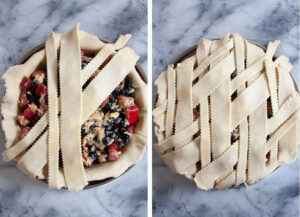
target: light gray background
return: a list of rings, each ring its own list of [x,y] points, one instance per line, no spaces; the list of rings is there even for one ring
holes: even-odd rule
[[[227,32],[232,33],[239,32],[242,37],[265,45],[266,41],[277,39],[282,40],[276,54],[286,55],[294,65],[293,73],[299,83],[299,70],[298,66],[299,38],[298,29],[299,16],[298,1],[276,0],[258,0],[250,1],[246,0],[232,1],[228,0],[222,1],[191,0],[187,1],[154,0],[153,5],[153,79],[155,80],[160,73],[165,70],[167,65],[171,63],[184,51],[198,42],[200,38],[220,38]],[[244,188],[231,189],[224,191],[204,191],[197,189],[194,183],[179,175],[172,173],[154,150],[153,155],[153,216],[162,217],[166,216],[236,217],[259,217],[264,216],[299,217],[299,160],[291,164],[285,165],[276,170],[273,174],[256,184],[250,186],[248,190]],[[154,135],[153,142],[157,141]]]
[[[121,0],[104,0],[64,1],[32,0],[20,1],[0,0],[0,73],[3,74],[10,66],[14,65],[30,50],[46,40],[51,31],[64,33],[80,22],[80,29],[103,38],[113,41],[121,34],[131,33],[132,37],[128,44],[141,56],[139,62],[146,71],[147,65],[147,1]],[[46,184],[31,179],[17,168],[13,162],[5,163],[0,159],[0,216],[20,216],[24,217],[43,216],[76,216],[80,217],[89,216],[146,216],[147,212],[147,152],[141,161],[127,173],[108,185],[75,193],[70,193],[66,191],[49,190]],[[4,149],[4,142],[1,134],[0,154]],[[3,85],[1,81],[1,92]]]

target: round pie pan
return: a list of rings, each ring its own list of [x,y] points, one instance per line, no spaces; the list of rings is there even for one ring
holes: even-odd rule
[[[111,177],[104,179],[100,180],[90,181],[87,186],[84,187],[84,189],[94,188],[95,187],[102,186],[111,182],[115,180],[129,171],[134,165],[132,165],[124,172],[118,177]],[[26,54],[21,59],[18,63],[18,64],[22,64],[26,62],[32,55],[41,50],[45,48],[45,43],[42,43],[34,48]],[[141,66],[140,66],[137,62],[135,67],[142,80],[147,84],[147,78],[144,71]],[[109,41],[101,38],[99,36],[99,39],[105,43],[113,43]],[[45,179],[38,179],[41,181],[45,183],[47,183],[47,180]],[[3,91],[3,96],[5,92],[6,91]]]

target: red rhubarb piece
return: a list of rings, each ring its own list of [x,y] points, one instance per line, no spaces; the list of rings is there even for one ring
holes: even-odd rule
[[[117,151],[115,152],[119,151],[119,150],[115,142],[113,142],[108,148],[109,152],[113,151]]]
[[[22,107],[28,105],[29,101],[26,94],[26,90],[22,89],[21,92],[19,99],[20,104]]]
[[[137,121],[139,113],[139,108],[136,106],[132,106],[128,108],[127,109],[127,119],[130,124],[135,123]]]
[[[135,126],[132,124],[130,124],[127,128],[127,130],[131,133],[135,132],[134,131]]]
[[[39,85],[37,89],[36,88],[35,93],[39,95],[40,96],[41,96],[46,93],[47,88],[46,87],[44,84],[40,84],[42,85]]]
[[[24,77],[22,80],[20,85],[22,89],[27,90],[32,86],[32,82],[28,77]]]
[[[35,116],[36,112],[32,107],[28,106],[24,111],[23,113],[24,117],[28,120],[30,120]]]

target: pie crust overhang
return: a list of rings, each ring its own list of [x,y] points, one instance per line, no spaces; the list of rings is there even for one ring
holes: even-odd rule
[[[67,187],[69,191],[75,192],[84,188],[89,181],[100,180],[111,177],[118,177],[131,166],[139,161],[144,154],[147,144],[147,94],[146,85],[134,67],[139,57],[132,49],[124,46],[131,36],[122,34],[114,44],[107,44],[101,41],[98,37],[79,30],[77,26],[65,34],[51,33],[48,38],[44,49],[34,54],[23,64],[10,67],[3,76],[5,83],[5,93],[2,99],[1,109],[2,115],[2,126],[5,136],[7,149],[3,152],[3,161],[15,159],[18,167],[32,178],[47,179],[50,188],[58,188]],[[128,75],[133,81],[136,96],[135,101],[140,109],[139,119],[135,126],[135,131],[126,149],[118,161],[94,165],[89,168],[83,168],[81,153],[81,138],[80,131],[81,125],[97,108],[121,82]],[[48,90],[48,110],[21,141],[17,141],[20,133],[20,128],[17,124],[16,119],[18,112],[19,84],[24,76],[29,76],[41,64],[46,64],[47,68]],[[89,64],[81,70],[80,48],[97,54]],[[114,55],[99,73],[83,91],[82,86],[107,59],[110,55]],[[60,148],[62,153],[63,168],[59,168],[59,152]],[[58,99],[57,90],[58,86],[60,90],[60,96]],[[57,59],[59,53],[59,70]],[[56,82],[59,75],[59,83]]]
[[[292,66],[286,56],[280,56],[273,61],[274,53],[280,41],[269,42],[266,51],[242,38],[237,34],[228,34],[218,40],[200,39],[195,54],[175,66],[170,64],[166,71],[162,73],[156,81],[158,97],[153,114],[155,125],[155,133],[159,142],[153,146],[171,170],[193,180],[199,188],[207,190],[212,189],[224,189],[242,184],[252,184],[268,175],[280,165],[294,161],[297,157],[299,137],[300,98],[290,73]],[[239,134],[237,141],[231,143],[231,132],[238,128]],[[272,116],[268,117],[267,101],[270,101]],[[199,107],[199,114],[195,119],[192,110]],[[231,102],[231,96],[237,90],[237,97]]]

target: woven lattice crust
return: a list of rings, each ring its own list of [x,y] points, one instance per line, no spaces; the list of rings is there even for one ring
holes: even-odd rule
[[[146,103],[147,99],[146,86],[135,68],[138,57],[132,49],[124,46],[131,36],[122,34],[114,44],[105,44],[95,36],[78,30],[78,25],[67,34],[50,33],[44,49],[31,56],[24,64],[11,67],[3,75],[6,91],[2,100],[1,109],[3,118],[2,125],[6,138],[6,150],[3,154],[3,160],[8,161],[14,159],[18,161],[17,166],[31,177],[41,179],[47,179],[50,188],[57,188],[66,187],[71,191],[81,190],[90,181],[99,180],[111,177],[118,177],[131,166],[139,161],[145,151],[147,143],[147,107]],[[135,131],[128,146],[118,161],[95,165],[87,169],[83,168],[81,153],[81,138],[80,131],[81,125],[97,108],[121,82],[127,75],[132,79],[136,92],[136,103],[140,109],[139,119],[135,127]],[[41,64],[46,64],[47,68],[48,98],[48,110],[22,140],[18,141],[20,129],[16,122],[18,112],[19,84],[24,76],[29,76]],[[80,48],[96,54],[92,61],[81,70]],[[106,64],[83,91],[82,86],[105,61]],[[60,148],[62,153],[63,167],[59,168],[59,152]],[[57,97],[58,87],[60,88],[60,97]],[[59,68],[57,57],[59,56]]]
[[[224,189],[242,184],[251,184],[256,182],[269,174],[281,164],[294,161],[297,156],[297,147],[299,140],[299,118],[300,98],[289,72],[293,68],[285,56],[272,60],[279,41],[270,42],[266,51],[242,38],[237,34],[228,35],[219,40],[200,40],[194,55],[175,66],[170,65],[167,70],[160,75],[156,82],[158,97],[153,114],[156,135],[159,141],[154,147],[161,157],[172,171],[184,175],[195,182],[200,189]]]

